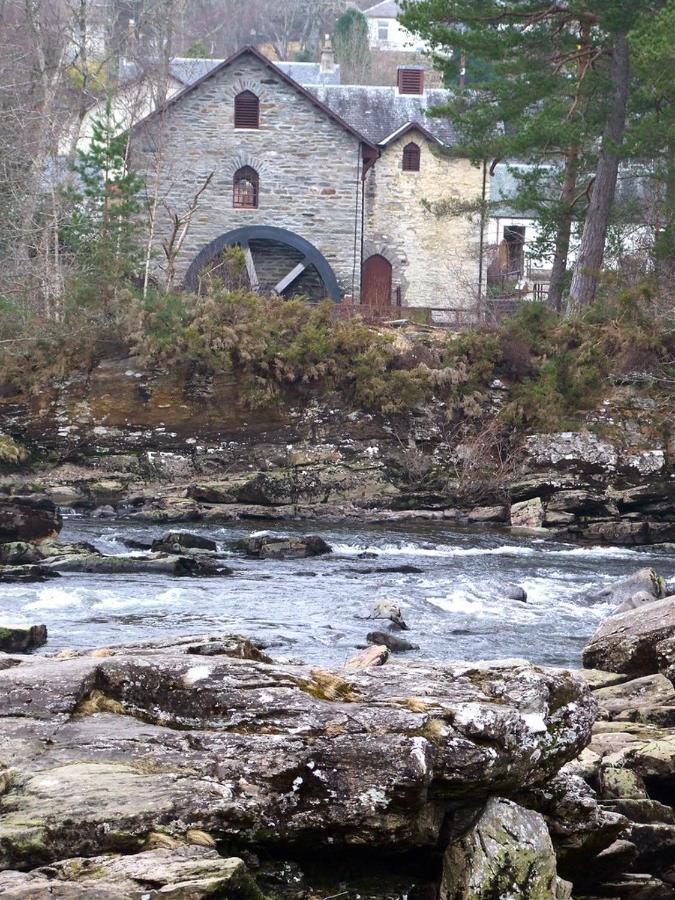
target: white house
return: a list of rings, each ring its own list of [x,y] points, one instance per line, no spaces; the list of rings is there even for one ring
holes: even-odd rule
[[[490,180],[490,213],[485,236],[487,251],[487,297],[518,297],[543,301],[547,298],[553,260],[552,255],[542,257],[534,251],[543,231],[533,212],[519,209],[514,201],[519,192],[518,174],[526,174],[534,168],[522,162],[498,164]],[[649,266],[649,249],[654,242],[656,217],[649,173],[638,166],[623,165],[619,171],[615,202],[616,220],[610,227],[604,263],[608,268],[616,270],[633,266],[642,269]],[[568,260],[569,267],[575,263],[580,235],[578,221],[573,228]],[[560,188],[552,182],[550,196],[555,197]],[[548,167],[553,182],[555,168],[553,164]]]
[[[364,10],[369,32],[369,44],[372,49],[388,51],[411,52],[425,52],[427,45],[423,40],[402,26],[398,20],[401,10],[400,4],[394,0],[383,0]]]

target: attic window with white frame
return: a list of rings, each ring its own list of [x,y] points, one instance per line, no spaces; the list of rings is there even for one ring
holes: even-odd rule
[[[378,40],[385,42],[389,40],[389,22],[386,20],[378,20]]]

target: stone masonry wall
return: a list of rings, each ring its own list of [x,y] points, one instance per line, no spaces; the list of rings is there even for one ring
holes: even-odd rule
[[[182,215],[211,171],[215,173],[198,206],[179,258],[178,274],[181,278],[198,252],[213,239],[233,229],[250,225],[270,225],[290,230],[312,243],[328,260],[344,293],[359,292],[360,259],[354,257],[360,253],[360,142],[257,59],[246,53],[213,77],[205,81],[136,132],[132,146],[132,166],[145,175],[148,193],[152,195],[159,180],[159,197]],[[260,175],[260,193],[258,209],[234,209],[232,202],[232,175],[243,165],[251,165]],[[260,97],[260,130],[234,129],[234,96],[247,88]],[[154,241],[157,249],[171,231],[167,212],[160,208]],[[156,265],[162,266],[162,253],[158,252]]]
[[[381,157],[367,175],[366,190],[366,221],[364,245],[364,260],[377,252],[388,259],[393,269],[393,293],[400,286],[402,303],[409,306],[456,307],[470,311],[475,310],[479,273],[479,227],[465,215],[437,215],[423,206],[423,200],[433,204],[450,200],[472,201],[480,198],[482,177],[480,170],[472,166],[467,159],[443,157],[421,133],[409,132],[383,150]],[[406,172],[402,170],[403,147],[413,140],[421,149],[420,172]]]

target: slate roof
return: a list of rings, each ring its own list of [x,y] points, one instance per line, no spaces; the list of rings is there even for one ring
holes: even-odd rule
[[[283,72],[301,85],[322,84],[341,84],[340,65],[338,64],[332,72],[322,72],[320,63],[314,62],[275,61],[275,65]],[[169,69],[171,76],[185,86],[190,85],[204,77],[213,69],[223,63],[225,59],[205,58],[192,58],[176,57],[169,63]],[[120,81],[125,82],[137,79],[141,73],[141,69],[136,63],[126,60],[120,60]]]
[[[187,58],[177,57],[171,60],[169,68],[170,74],[184,85],[188,85],[193,83],[206,75],[209,71],[222,63],[224,59],[198,58]]]
[[[374,144],[382,142],[404,126],[416,123],[433,138],[448,146],[453,146],[457,139],[455,130],[447,118],[431,117],[428,113],[431,108],[446,103],[452,94],[444,89],[430,89],[419,95],[400,95],[396,86],[375,86],[343,85],[339,83],[339,66],[337,72],[323,73],[323,80],[316,81],[321,75],[319,63],[272,62],[253,48],[246,48],[227,60],[178,58],[171,61],[170,73],[185,86],[185,90],[170,100],[172,104],[195,84],[229,63],[243,53],[249,52],[296,85],[299,90],[309,95],[347,127]]]
[[[622,211],[628,221],[644,222],[649,216],[655,200],[654,190],[649,171],[635,164],[625,164],[620,167],[617,180],[615,203]],[[509,201],[517,196],[519,188],[519,182],[513,170],[527,171],[534,169],[532,165],[519,162],[499,163],[489,181],[490,199],[492,205],[491,216],[497,217],[532,219],[537,217],[536,211],[515,209]],[[553,164],[548,167],[551,174],[551,183],[547,195],[554,199],[559,194],[560,186],[553,181],[557,167]]]
[[[372,18],[397,18],[401,11],[400,4],[394,0],[381,0],[381,1],[363,11],[364,16]]]
[[[428,113],[431,108],[445,104],[452,94],[444,89],[431,89],[420,95],[401,95],[395,86],[361,86],[357,85],[323,86],[308,85],[308,90],[344,120],[374,143],[380,143],[409,122],[418,124],[445,145],[452,146],[457,142],[457,135],[450,121],[444,117],[431,117]]]
[[[338,64],[333,71],[322,72],[320,63],[310,62],[276,61],[275,65],[282,71],[297,82],[304,86],[324,84],[327,85],[339,85],[341,82],[340,67]]]

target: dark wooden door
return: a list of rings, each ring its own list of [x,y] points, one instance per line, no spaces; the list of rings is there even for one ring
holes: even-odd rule
[[[370,306],[382,307],[391,305],[392,281],[392,266],[386,258],[380,255],[372,255],[363,263],[361,286],[361,303]]]

